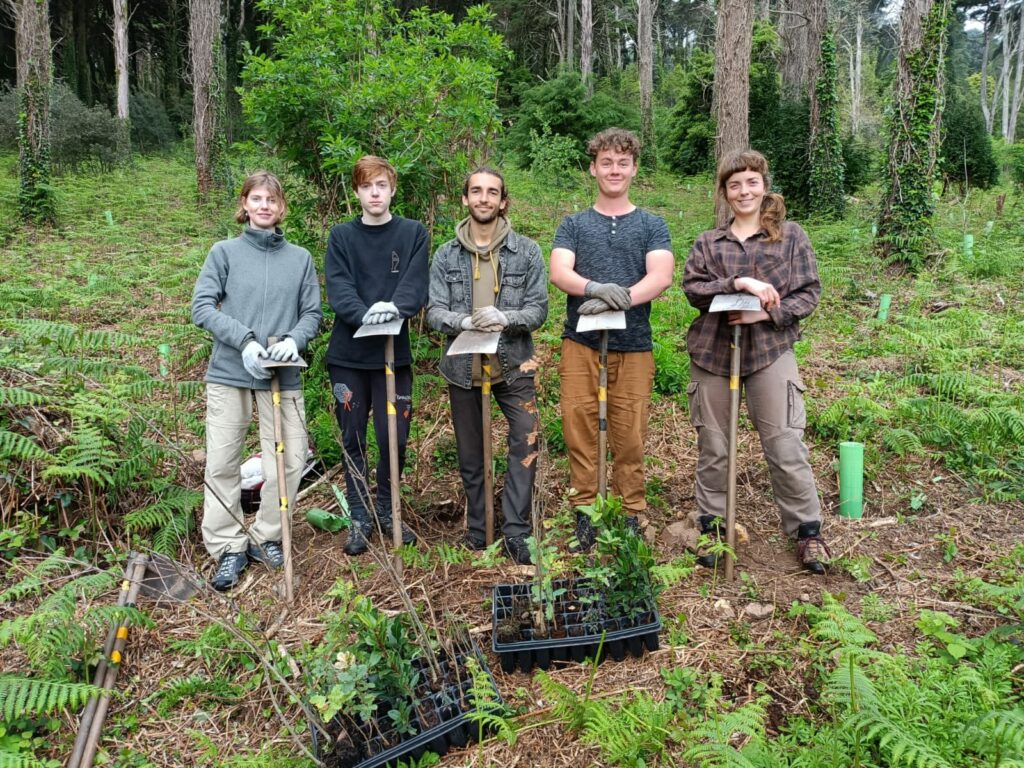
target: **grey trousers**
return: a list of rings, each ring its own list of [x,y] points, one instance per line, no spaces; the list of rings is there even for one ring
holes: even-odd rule
[[[502,531],[505,537],[524,536],[531,534],[530,518],[533,484],[537,461],[530,461],[524,467],[524,460],[537,448],[535,434],[539,428],[533,377],[522,377],[509,384],[503,382],[492,384],[492,394],[508,421],[508,470],[506,475],[501,507],[504,520]],[[468,534],[482,543],[485,538],[485,512],[482,401],[481,387],[465,389],[449,384],[449,391],[462,481],[467,498]]]
[[[741,376],[742,396],[746,398],[748,414],[758,432],[763,451],[769,467],[772,486],[785,533],[794,536],[801,523],[820,521],[821,511],[808,451],[802,439],[806,422],[803,394],[805,387],[798,373],[794,354],[789,350],[768,366],[748,376]],[[700,514],[725,515],[728,468],[728,437],[730,408],[729,377],[713,374],[691,363],[691,382],[687,390],[691,421],[698,431],[698,460],[696,476],[696,499]]]
[[[252,390],[207,382],[206,447],[205,489],[202,534],[207,552],[216,559],[226,552],[245,552],[248,545],[282,540],[281,522],[274,434],[272,395],[269,390]],[[284,443],[286,493],[292,512],[308,449],[303,394],[301,390],[282,391],[281,413]],[[258,408],[260,441],[264,482],[259,510],[247,533],[242,525],[240,464],[247,431],[252,418],[252,407],[254,396]]]

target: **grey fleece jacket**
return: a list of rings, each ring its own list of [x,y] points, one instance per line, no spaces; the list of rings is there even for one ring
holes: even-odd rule
[[[316,334],[322,315],[319,283],[311,256],[307,250],[287,242],[280,230],[270,231],[254,229],[247,226],[238,238],[217,242],[209,252],[194,288],[191,309],[193,322],[213,335],[214,343],[205,381],[243,388],[265,390],[270,388],[270,380],[257,380],[250,376],[242,363],[241,351],[252,339],[266,347],[268,336],[291,337],[301,352]],[[301,385],[298,367],[278,368],[281,390],[299,389]]]

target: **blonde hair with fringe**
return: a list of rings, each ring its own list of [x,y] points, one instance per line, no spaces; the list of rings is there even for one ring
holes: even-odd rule
[[[734,174],[745,171],[755,172],[762,176],[766,192],[761,202],[760,223],[767,233],[767,241],[776,242],[781,239],[782,225],[786,217],[786,209],[784,199],[780,194],[771,192],[771,178],[767,160],[760,152],[750,149],[729,151],[719,162],[716,173],[715,199],[716,209],[721,201],[726,200],[726,186],[729,179]]]

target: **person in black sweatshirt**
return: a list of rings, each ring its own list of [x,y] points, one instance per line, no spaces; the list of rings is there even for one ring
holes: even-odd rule
[[[391,214],[390,206],[397,184],[397,172],[385,159],[366,155],[357,162],[352,173],[352,185],[362,208],[360,216],[331,228],[325,261],[326,293],[336,316],[328,348],[327,361],[345,455],[346,493],[352,520],[345,552],[354,556],[366,551],[370,534],[377,529],[371,514],[375,515],[386,538],[392,536],[391,493],[385,364],[386,336],[352,337],[363,324],[383,323],[416,315],[427,301],[429,236],[422,223]],[[401,475],[412,412],[412,363],[407,322],[395,340],[395,377],[397,400],[398,464]],[[366,431],[371,410],[379,453],[375,509],[366,509],[371,501],[366,455]],[[402,542],[415,543],[416,537],[402,524]]]

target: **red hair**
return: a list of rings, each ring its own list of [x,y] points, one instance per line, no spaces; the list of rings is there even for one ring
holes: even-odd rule
[[[354,191],[362,184],[368,182],[382,174],[386,176],[393,190],[397,188],[397,173],[394,167],[385,159],[371,155],[365,155],[357,161],[352,172],[352,187]]]

